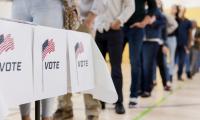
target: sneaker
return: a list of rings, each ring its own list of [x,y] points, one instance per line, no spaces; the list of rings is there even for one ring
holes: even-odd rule
[[[101,106],[102,110],[105,110],[106,106],[105,102],[102,102],[101,100]]]
[[[141,97],[146,98],[150,97],[151,95],[151,93],[149,92],[143,92],[143,95],[142,93]]]
[[[187,78],[189,79],[193,79],[192,78],[191,72],[187,72],[186,75],[187,73]]]
[[[172,91],[171,88],[171,82],[167,82],[166,86],[164,88],[165,91]]]
[[[73,117],[73,113],[72,109],[67,111],[63,109],[60,109],[56,110],[56,111],[53,116],[53,120],[71,120]]]
[[[116,103],[115,108],[115,112],[118,114],[125,114],[125,109],[122,103]]]
[[[138,106],[138,99],[136,98],[130,98],[129,106],[130,110],[132,108],[137,108]]]
[[[86,120],[98,120],[99,119],[98,116],[90,115],[88,115]]]

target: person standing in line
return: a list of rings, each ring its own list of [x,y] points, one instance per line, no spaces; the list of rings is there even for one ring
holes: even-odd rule
[[[171,84],[170,79],[169,70],[167,66],[167,59],[168,51],[168,47],[166,43],[167,39],[167,30],[168,30],[167,28],[168,24],[167,15],[164,14],[163,9],[163,5],[161,0],[156,0],[157,4],[158,7],[164,17],[165,25],[164,23],[161,31],[161,39],[162,41],[159,48],[157,55],[157,64],[160,70],[160,74],[161,76],[164,89],[164,90],[169,91],[171,91]],[[154,67],[154,71],[156,71],[156,67]],[[156,72],[154,72],[154,76],[156,76]]]
[[[166,22],[165,16],[164,16],[159,8],[157,8],[155,12],[155,14],[152,18],[152,22],[151,24],[146,26],[145,29],[145,37],[142,49],[142,87],[141,89],[142,91],[141,97],[145,97],[143,98],[150,97],[151,95],[153,83],[153,77],[155,71],[157,71],[153,69],[155,69],[155,63],[157,63],[157,57],[160,48],[163,49],[160,46],[164,43],[162,39],[162,30],[164,29]],[[156,0],[157,6],[159,5],[159,0]]]
[[[176,14],[178,14],[178,11],[177,6],[174,5],[173,7],[172,5],[171,12],[170,14],[166,14],[167,22],[167,37],[168,35],[166,43],[167,47],[168,46],[170,54],[170,60],[168,64],[167,65],[169,70],[170,78],[171,83],[173,80],[174,71],[175,67],[175,54],[177,45],[176,32],[176,31],[178,27],[178,21],[177,23],[175,16],[176,18]]]
[[[109,5],[107,10],[104,14],[97,16],[96,23],[95,21],[96,35],[95,40],[104,58],[106,57],[106,54],[108,51],[111,65],[111,74],[118,96],[118,100],[115,105],[115,112],[118,114],[124,114],[125,110],[123,104],[123,96],[122,87],[123,83],[122,78],[123,80],[121,68],[122,59],[123,39],[123,32],[121,27],[123,26],[123,25],[131,16],[134,13],[135,7],[133,0],[110,0],[108,5]]]
[[[186,56],[189,54],[189,50],[191,46],[192,36],[192,24],[190,20],[189,20],[185,17],[186,9],[187,8],[182,7],[181,9],[180,7],[180,12],[178,22],[179,20],[179,25],[177,33],[177,44],[178,42],[176,53],[176,59],[178,59],[178,80],[183,81],[182,74],[183,74],[183,70],[185,63]]]
[[[78,29],[77,30],[77,31],[84,32],[92,34],[93,27],[96,16],[103,13],[106,9],[107,4],[107,0],[81,0],[78,2],[77,0],[77,4],[79,11],[80,9],[80,15],[82,22],[82,23]],[[72,95],[73,94],[69,93],[66,95],[62,96],[58,98],[58,107],[55,113],[54,114],[54,120],[72,120],[73,118],[73,105],[71,99]],[[98,120],[99,118],[100,108],[101,110],[100,102],[96,99],[94,99],[92,95],[88,94],[84,94],[84,98],[86,113],[86,120]]]
[[[192,21],[193,30],[192,31],[192,39],[193,39],[192,43],[192,47],[190,51],[190,61],[191,59],[190,68],[190,72],[192,78],[196,73],[197,73],[199,69],[199,65],[198,64],[200,60],[199,58],[200,56],[200,38],[199,40],[200,36],[200,28],[198,26],[196,21]]]
[[[151,18],[156,10],[156,4],[155,0],[135,0],[136,11],[135,12],[131,17],[125,24],[123,28],[124,36],[124,37],[128,39],[129,43],[130,58],[131,66],[131,86],[130,91],[129,108],[133,108],[138,105],[138,93],[140,88],[141,74],[141,53],[144,35],[144,27],[149,24],[151,23]],[[147,3],[148,9],[146,14],[145,5],[147,1]]]
[[[60,0],[13,0],[12,13],[12,18],[15,19],[32,22],[36,24],[53,27],[58,28],[62,28],[63,26],[63,8],[62,4]],[[42,120],[51,120],[52,115],[53,111],[53,107],[54,99],[52,98],[48,98],[50,99],[46,99],[42,100]],[[22,120],[31,120],[30,114],[31,110],[31,106],[30,103],[26,103],[28,104],[21,105],[20,108],[20,109]]]

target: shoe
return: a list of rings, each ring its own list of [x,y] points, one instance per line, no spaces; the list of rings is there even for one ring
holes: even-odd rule
[[[65,111],[67,110],[61,109],[57,109],[53,116],[53,120],[69,120],[73,118],[73,111],[71,110]]]
[[[153,84],[154,87],[157,86],[157,81],[155,80],[154,79]]]
[[[138,92],[138,96],[141,96],[143,92],[141,90],[139,91]]]
[[[192,79],[192,76],[190,72],[185,73],[187,74],[187,78],[190,79]]]
[[[98,120],[98,116],[90,115],[86,117],[88,118],[85,120]]]
[[[149,92],[144,92],[141,96],[141,97],[146,98],[150,97],[151,95],[151,93]]]
[[[106,106],[105,102],[102,102],[101,100],[101,106],[102,110],[105,110]]]
[[[42,118],[42,120],[53,120],[53,118],[49,117],[44,117],[46,118]]]
[[[130,98],[129,106],[130,110],[132,108],[137,108],[138,106],[138,99],[136,98]]]
[[[115,112],[118,114],[125,114],[125,109],[122,103],[116,103],[115,108]]]
[[[184,81],[184,79],[182,77],[178,76],[178,81]]]
[[[24,116],[23,115],[22,120],[31,120],[30,116]]]
[[[165,86],[164,89],[166,91],[172,91],[170,86]]]
[[[165,91],[172,91],[171,87],[171,83],[169,82],[167,82],[167,84],[164,88]]]

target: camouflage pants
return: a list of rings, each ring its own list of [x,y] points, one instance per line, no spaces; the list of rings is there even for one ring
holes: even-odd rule
[[[69,94],[62,96],[61,95],[58,99],[58,108],[55,114],[54,115],[54,120],[72,120],[73,116],[73,104],[71,100],[72,95],[70,92]],[[92,95],[86,94],[84,94],[84,98],[86,113],[87,118],[91,116],[93,116],[93,119],[91,120],[98,120],[98,116],[100,111],[100,104],[98,100],[94,99],[93,99]]]
[[[66,95],[62,96],[58,98],[58,108],[55,114],[54,115],[54,120],[72,120],[73,116],[73,105],[71,99],[72,95],[73,94],[69,93]],[[98,118],[101,106],[99,101],[95,99],[93,99],[92,95],[88,94],[84,94],[84,99],[86,112],[87,120],[98,120]],[[92,34],[92,33],[85,25],[81,24],[78,30],[78,31]]]

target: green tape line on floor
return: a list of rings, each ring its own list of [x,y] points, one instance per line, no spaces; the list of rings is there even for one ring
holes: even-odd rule
[[[168,97],[172,95],[174,93],[182,88],[181,86],[178,86],[175,90],[171,92],[157,101],[151,106],[142,111],[139,115],[138,115],[132,120],[140,120],[148,114],[152,112],[154,109],[154,108],[159,107],[166,101]]]

